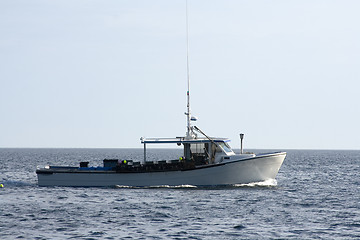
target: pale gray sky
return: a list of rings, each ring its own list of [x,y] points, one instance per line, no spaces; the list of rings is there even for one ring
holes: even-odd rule
[[[186,130],[186,47],[185,0],[136,0],[90,1],[0,0],[0,147],[142,147],[139,140],[140,136],[153,137],[172,137],[184,135]],[[360,1],[308,0],[291,1],[189,0],[190,64],[192,111],[200,120],[195,124],[211,136],[230,137],[233,147],[239,147],[239,132],[245,133],[245,148],[271,148],[360,149],[360,27]]]

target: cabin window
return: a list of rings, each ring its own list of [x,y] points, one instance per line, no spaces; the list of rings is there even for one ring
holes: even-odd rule
[[[224,142],[220,142],[219,145],[226,153],[230,153],[233,152],[231,148],[228,144]]]
[[[193,154],[196,153],[203,153],[205,152],[204,147],[205,149],[205,144],[203,143],[198,143],[196,144],[191,144],[191,151]]]

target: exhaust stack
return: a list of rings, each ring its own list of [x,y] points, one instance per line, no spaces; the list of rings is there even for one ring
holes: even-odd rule
[[[244,135],[245,134],[241,133],[240,134],[241,147],[240,145],[241,152],[239,153],[243,154],[243,141]]]

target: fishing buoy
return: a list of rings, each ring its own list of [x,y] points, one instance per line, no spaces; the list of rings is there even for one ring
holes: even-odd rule
[[[0,184],[0,187],[3,188],[5,186],[2,184]]]
[[[122,162],[125,164],[127,164],[127,161],[125,160]]]

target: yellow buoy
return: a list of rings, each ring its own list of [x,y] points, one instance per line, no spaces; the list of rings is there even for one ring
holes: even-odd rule
[[[3,188],[5,186],[2,184],[0,184],[0,187]]]

